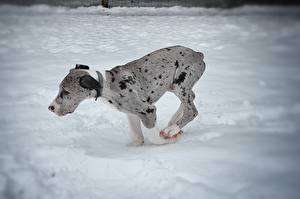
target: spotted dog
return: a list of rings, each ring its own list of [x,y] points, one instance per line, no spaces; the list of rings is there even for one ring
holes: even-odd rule
[[[144,137],[141,128],[141,122],[149,130],[148,137],[150,141],[156,144],[162,144],[176,141],[181,133],[181,129],[196,117],[198,112],[193,102],[195,95],[192,89],[194,85],[200,78],[204,72],[205,66],[203,54],[182,46],[174,46],[155,51],[141,58],[128,63],[124,65],[117,66],[112,69],[105,72],[105,79],[100,72],[91,70],[85,65],[76,65],[62,81],[60,84],[58,95],[50,105],[48,109],[60,116],[72,113],[83,100],[90,98],[102,98],[118,110],[127,114],[130,128],[130,135],[134,144],[139,145],[144,142]],[[156,108],[154,104],[168,91],[174,93],[180,100],[181,104],[177,112],[173,115],[166,128],[160,130],[155,126],[156,122]]]

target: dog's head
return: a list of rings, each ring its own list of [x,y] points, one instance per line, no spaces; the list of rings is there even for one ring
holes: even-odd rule
[[[59,86],[59,90],[58,94],[51,104],[49,105],[48,109],[53,112],[59,116],[63,116],[67,114],[75,111],[75,110],[82,101],[89,98],[96,98],[101,96],[103,85],[103,79],[102,75],[98,72],[93,72],[96,75],[91,75],[92,73],[89,69],[89,67],[85,65],[81,65],[77,64],[75,68],[70,70],[69,74],[63,79]]]

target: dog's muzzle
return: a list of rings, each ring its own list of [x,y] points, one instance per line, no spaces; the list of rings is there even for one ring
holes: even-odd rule
[[[63,116],[74,112],[75,111],[64,112],[66,111],[61,112],[63,111],[60,111],[60,109],[59,105],[53,104],[53,103],[49,105],[48,110],[54,113],[59,116]]]

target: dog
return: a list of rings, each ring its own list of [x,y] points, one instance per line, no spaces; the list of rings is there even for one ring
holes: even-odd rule
[[[157,50],[141,58],[128,63],[124,65],[117,66],[105,72],[105,79],[100,72],[91,70],[85,65],[77,64],[75,68],[70,70],[69,74],[60,83],[58,95],[49,106],[48,109],[59,116],[63,116],[73,112],[82,101],[89,98],[102,98],[118,110],[127,114],[130,128],[130,135],[134,145],[140,145],[144,143],[144,138],[141,127],[141,122],[149,131],[148,139],[155,144],[174,143],[182,133],[181,129],[185,126],[197,116],[198,112],[193,102],[195,95],[192,88],[204,73],[205,69],[204,55],[200,52],[196,52],[189,48],[181,46],[173,46]],[[167,127],[160,131],[156,126],[156,108],[154,104],[168,91],[174,93],[179,99],[181,103],[180,107],[170,120]]]

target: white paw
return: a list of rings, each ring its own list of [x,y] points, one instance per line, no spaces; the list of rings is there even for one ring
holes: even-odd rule
[[[175,138],[173,137],[177,136],[177,134],[181,133],[181,130],[177,124],[174,124],[166,128],[161,131],[160,132],[160,137],[167,138],[165,139],[171,138]]]
[[[165,137],[161,136],[161,132],[157,126],[153,127],[155,128],[149,129],[145,128],[144,131],[147,136],[147,137],[151,143],[159,145],[164,144],[175,143],[181,135],[181,131],[172,137]]]

